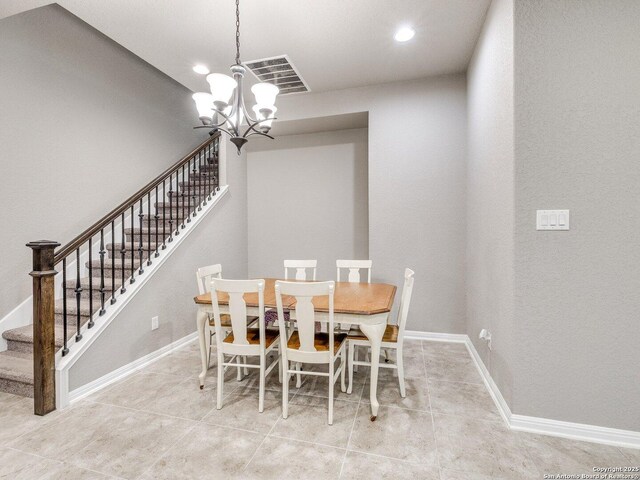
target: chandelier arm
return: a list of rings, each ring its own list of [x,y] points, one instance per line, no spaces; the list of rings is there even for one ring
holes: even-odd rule
[[[270,139],[274,139],[274,137],[265,133],[257,131],[254,131],[250,133],[244,138],[247,138],[254,135],[258,135],[270,138]]]
[[[262,120],[256,121],[250,125],[249,126],[245,132],[244,131],[243,137],[247,137],[249,132],[252,131],[257,132],[255,133],[263,134],[263,133],[256,130],[255,127],[261,123],[270,120],[276,120],[275,116],[272,118],[267,118]]]

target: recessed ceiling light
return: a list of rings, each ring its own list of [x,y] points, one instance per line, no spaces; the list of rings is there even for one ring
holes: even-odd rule
[[[397,30],[394,36],[394,39],[399,42],[406,42],[413,38],[415,34],[415,30],[413,28],[409,27],[401,27],[401,28]]]
[[[208,67],[202,64],[198,64],[193,67],[193,71],[199,74],[205,75],[210,73]]]

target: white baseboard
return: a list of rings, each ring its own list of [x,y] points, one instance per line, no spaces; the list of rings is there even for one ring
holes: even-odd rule
[[[131,375],[140,369],[144,368],[198,338],[197,332],[195,332],[138,359],[111,372],[79,388],[69,392],[68,399],[70,404],[79,400]]]
[[[434,341],[457,343],[466,343],[468,339],[468,336],[464,334],[455,334],[445,333],[429,332],[415,331],[405,330],[404,338],[415,339]]]
[[[466,334],[450,334],[415,331],[405,331],[405,338],[444,342],[464,343],[478,370],[485,385],[506,425],[513,430],[548,435],[582,441],[586,441],[628,448],[640,448],[640,432],[576,423],[522,415],[512,413],[506,401],[478,353],[473,343]]]
[[[547,435],[576,440],[585,441],[628,448],[640,448],[640,432],[563,421],[522,415],[512,413],[507,403],[474,346],[473,342],[467,336],[466,346],[501,416],[509,428],[513,430]]]

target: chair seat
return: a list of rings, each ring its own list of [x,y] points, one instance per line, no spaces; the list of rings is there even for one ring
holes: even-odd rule
[[[249,344],[254,345],[259,345],[260,341],[260,335],[259,328],[251,328],[247,330],[247,340]],[[279,335],[279,331],[273,330],[265,329],[265,347],[268,348],[272,343],[278,339]],[[234,343],[234,338],[233,333],[230,333],[223,341],[226,343]]]
[[[228,314],[222,314],[220,315],[221,321],[221,326],[224,327],[231,327],[231,316]],[[247,321],[247,325],[249,325],[256,321],[260,317],[256,316],[247,316],[246,319]],[[209,320],[209,322],[210,326],[214,326],[214,319],[212,315]]]
[[[389,343],[397,343],[399,334],[399,327],[396,325],[387,325],[384,333],[382,341]],[[366,336],[361,330],[357,329],[352,329],[349,333],[349,339],[356,340],[369,340]]]
[[[314,339],[314,345],[317,351],[329,351],[329,333],[316,333]],[[298,331],[294,331],[288,342],[287,347],[291,349],[300,349],[300,340]],[[337,352],[347,337],[347,334],[341,333],[343,334],[334,334],[334,352]]]

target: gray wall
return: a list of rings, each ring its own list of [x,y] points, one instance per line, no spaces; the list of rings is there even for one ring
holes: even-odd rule
[[[246,154],[237,157],[235,148],[226,142],[226,170],[230,191],[180,246],[83,355],[70,369],[69,377],[70,391],[77,388],[162,347],[194,332],[196,323],[196,307],[192,299],[197,293],[195,271],[199,267],[216,263],[222,263],[224,276],[231,278],[247,278],[247,221]],[[151,331],[151,317],[159,315],[159,329]]]
[[[534,2],[521,0],[515,2],[515,38],[516,278],[515,321],[517,325],[519,358],[516,366],[513,406],[516,413],[640,431],[640,226],[640,28],[640,3],[636,0],[543,0]],[[536,232],[535,209],[571,208],[571,232]]]
[[[374,274],[378,280],[401,285],[403,269],[408,266],[416,270],[416,280],[408,324],[408,329],[425,331],[465,333],[465,287],[466,183],[466,84],[464,74],[414,81],[279,98],[278,117],[282,121],[367,111],[369,116],[369,255],[374,263]]]
[[[366,128],[348,130],[276,137],[275,141],[257,142],[250,146],[248,157],[248,243],[249,275],[253,277],[264,276],[279,277],[283,275],[283,259],[318,259],[318,279],[333,279],[335,275],[335,260],[339,258],[352,259],[368,259],[368,176],[367,153],[368,133]]]
[[[191,127],[196,118],[189,91],[57,5],[51,5],[0,20],[0,114],[3,118],[0,133],[0,205],[1,244],[0,277],[7,288],[0,289],[0,319],[31,294],[30,270],[32,258],[24,243],[44,238],[66,243],[202,141],[202,134],[194,132]]]
[[[513,385],[513,353],[516,349],[515,327],[513,319],[514,305],[514,108],[513,85],[513,0],[494,0],[489,10],[467,74],[468,96],[467,258],[467,332],[507,402],[511,404]],[[481,328],[489,329],[493,336],[491,352],[485,342],[477,339]]]

